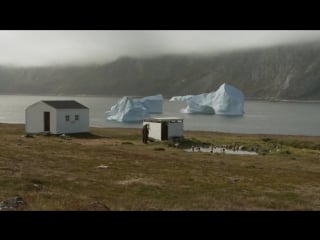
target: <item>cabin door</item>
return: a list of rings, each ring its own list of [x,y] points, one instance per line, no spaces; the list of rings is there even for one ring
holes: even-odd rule
[[[161,122],[161,140],[168,140],[168,124],[167,122],[163,122],[162,124]]]
[[[44,131],[45,131],[49,132],[50,130],[50,112],[44,112]]]

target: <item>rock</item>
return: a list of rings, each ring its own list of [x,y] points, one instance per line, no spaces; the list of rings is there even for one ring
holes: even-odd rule
[[[17,196],[12,198],[11,198],[4,201],[0,202],[0,210],[5,210],[10,209],[8,210],[12,209],[11,210],[16,208],[22,205],[25,205],[26,204],[24,200],[21,197]]]
[[[246,151],[247,149],[247,147],[243,146],[239,146],[239,150],[242,151]]]
[[[243,179],[240,177],[230,177],[228,178],[231,182],[235,183],[240,181],[241,180]]]
[[[73,139],[69,136],[65,134],[61,134],[60,137],[61,138],[65,140],[71,140]]]
[[[21,137],[28,138],[34,138],[34,136],[30,134],[26,134]]]
[[[109,207],[102,203],[98,201],[93,201],[95,202],[91,202],[88,207],[88,210],[93,211],[110,211],[111,209]]]
[[[105,169],[109,167],[110,166],[104,165],[100,165],[95,168]]]

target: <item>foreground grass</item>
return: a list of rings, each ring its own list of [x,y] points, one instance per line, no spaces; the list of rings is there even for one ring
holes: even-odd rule
[[[320,137],[304,137],[265,135],[250,135],[196,132],[185,132],[186,143],[209,144],[236,144],[258,149],[260,154],[256,156],[226,155],[196,152],[188,153],[167,143],[155,142],[145,145],[141,142],[140,129],[105,129],[91,128],[91,134],[72,135],[64,138],[57,136],[36,136],[32,138],[24,138],[24,125],[10,124],[0,124],[0,201],[19,195],[27,202],[18,210],[320,210]]]

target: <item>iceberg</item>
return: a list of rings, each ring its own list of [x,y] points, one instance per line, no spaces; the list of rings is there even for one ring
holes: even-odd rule
[[[242,92],[238,89],[228,84],[225,83],[220,86],[218,90],[213,92],[196,95],[176,96],[171,98],[169,101],[187,101],[188,106],[180,111],[183,113],[197,113],[208,114],[227,115],[231,115],[235,116],[244,114],[244,96]]]
[[[213,107],[215,111],[216,114],[221,115],[243,115],[244,113],[244,96],[242,92],[238,89],[230,85],[223,83],[215,93],[215,95],[212,101],[213,103]]]
[[[149,116],[149,113],[162,113],[163,103],[163,95],[153,95],[155,96],[150,96],[139,99],[134,99],[130,97],[126,96],[120,99],[116,104],[111,107],[110,111],[106,111],[106,116],[108,120],[113,120],[121,122],[136,122],[143,121],[143,119]]]
[[[134,100],[126,96],[122,98],[116,103],[116,104],[111,107],[110,111],[107,111],[106,114],[108,120],[113,120],[121,122],[134,122],[141,121],[141,119],[143,119],[148,116],[148,114],[147,109],[140,104],[133,101]]]
[[[185,101],[187,102],[188,106],[180,111],[183,113],[196,113],[213,114],[216,112],[215,111],[211,103],[211,101],[213,93],[207,93],[209,94],[203,93],[205,94],[196,95],[190,96],[192,95],[188,95]]]
[[[162,113],[163,109],[163,97],[161,94],[157,94],[159,95],[150,96],[139,99],[134,99],[134,102],[138,102],[142,104],[147,109],[149,113]]]
[[[185,101],[192,98],[194,95],[188,95],[184,96],[175,96],[168,100],[171,101]]]

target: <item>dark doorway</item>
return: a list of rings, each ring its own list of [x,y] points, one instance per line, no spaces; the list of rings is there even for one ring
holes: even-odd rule
[[[168,140],[168,124],[167,122],[163,122],[161,125],[161,140]]]
[[[44,131],[50,131],[50,112],[44,112]]]

